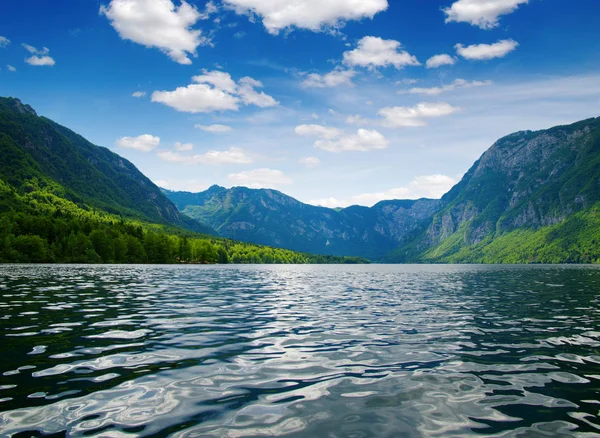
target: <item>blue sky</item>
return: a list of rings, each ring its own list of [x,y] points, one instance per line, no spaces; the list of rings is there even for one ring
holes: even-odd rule
[[[18,97],[44,115],[127,158],[154,181],[168,189],[200,191],[213,184],[276,188],[305,202],[329,206],[370,205],[382,199],[440,196],[466,172],[473,162],[499,137],[523,129],[541,129],[600,115],[600,2],[593,0],[274,0],[223,0],[182,2],[178,0],[19,0],[0,4],[0,95]]]

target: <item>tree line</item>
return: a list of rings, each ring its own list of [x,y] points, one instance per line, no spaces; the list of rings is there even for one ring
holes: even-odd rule
[[[162,231],[159,226],[151,226],[120,219],[110,220],[69,214],[57,209],[51,216],[11,211],[2,212],[0,219],[0,263],[147,263],[156,264],[179,263],[222,263],[298,264],[315,263],[363,263],[363,259],[342,257],[309,255],[278,248],[266,247],[223,239]]]

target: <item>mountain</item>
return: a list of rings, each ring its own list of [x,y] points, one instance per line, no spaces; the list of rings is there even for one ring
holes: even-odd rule
[[[397,201],[383,201],[371,208],[356,206],[337,210],[305,204],[276,190],[239,187],[228,189],[213,185],[206,191],[199,193],[163,191],[182,213],[210,225],[222,236],[234,239],[306,252],[333,255],[360,256],[376,260],[397,247],[401,240],[437,211],[440,201],[428,199]]]
[[[600,259],[600,219],[598,206],[600,201],[600,118],[593,118],[567,126],[560,126],[537,132],[528,131],[514,133],[499,140],[475,163],[458,184],[443,196],[440,209],[422,229],[405,238],[401,246],[386,257],[386,261],[399,262],[413,261],[424,262],[593,262]]]
[[[173,204],[162,193],[159,188],[140,172],[132,163],[103,147],[96,146],[72,131],[44,117],[38,116],[34,109],[15,98],[0,98],[0,178],[18,190],[27,190],[27,185],[40,184],[55,186],[65,198],[77,204],[93,207],[109,213],[210,233],[210,228],[181,214]]]
[[[306,254],[234,241],[206,234],[212,229],[180,213],[155,185],[126,160],[104,148],[95,146],[70,130],[36,114],[32,108],[13,98],[0,98],[0,263],[39,263],[258,263],[367,263],[366,259]]]

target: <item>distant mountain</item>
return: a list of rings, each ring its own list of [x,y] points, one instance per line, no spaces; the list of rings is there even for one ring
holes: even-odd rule
[[[105,148],[94,145],[72,131],[44,117],[39,117],[31,107],[14,98],[0,98],[0,179],[21,191],[32,185],[55,185],[65,198],[78,204],[96,208],[106,212],[156,223],[176,226],[207,233],[213,232],[210,228],[181,214],[159,189],[130,162]]]
[[[528,131],[515,133],[501,139],[482,155],[456,186],[442,198],[441,208],[422,229],[405,238],[401,246],[386,257],[387,261],[519,263],[528,262],[600,262],[600,118],[586,120],[567,126],[560,126],[537,132]]]
[[[182,213],[211,226],[222,236],[239,240],[311,253],[367,257],[376,260],[395,248],[402,239],[434,214],[438,209],[439,201],[427,199],[402,201],[383,201],[371,208],[356,206],[337,210],[305,204],[276,190],[236,187],[229,189],[213,185],[206,191],[199,193],[163,191]]]

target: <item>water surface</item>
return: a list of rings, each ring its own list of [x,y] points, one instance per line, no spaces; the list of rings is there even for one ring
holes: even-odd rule
[[[0,436],[44,436],[242,437],[275,435],[323,437],[523,436],[600,436],[600,270],[593,267],[419,266],[48,266],[0,265]]]

